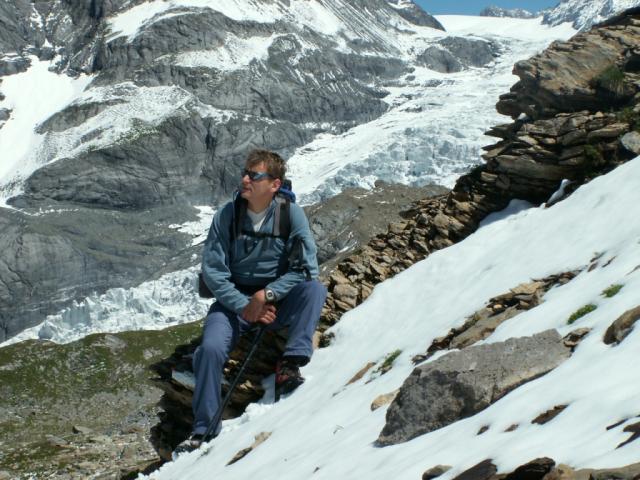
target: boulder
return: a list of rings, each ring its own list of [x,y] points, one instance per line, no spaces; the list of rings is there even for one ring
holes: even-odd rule
[[[623,314],[610,325],[606,331],[603,339],[604,343],[608,345],[621,343],[631,331],[634,325],[640,318],[640,305],[627,311]]]
[[[440,476],[450,470],[452,466],[444,465],[438,465],[431,468],[424,472],[422,476],[422,480],[431,480]]]
[[[542,480],[545,475],[550,472],[555,465],[555,461],[553,459],[546,457],[535,459],[517,468],[512,472],[506,475],[503,480]]]
[[[491,459],[487,459],[471,467],[460,474],[452,480],[489,480],[493,478],[497,471],[497,467],[496,466]]]
[[[481,411],[524,383],[536,379],[555,368],[570,357],[571,351],[563,343],[557,331],[549,330],[530,337],[513,338],[503,342],[474,346],[445,355],[432,362],[417,367],[405,381],[398,395],[387,411],[386,423],[377,440],[377,445],[386,446],[404,442],[423,434],[436,430]]]
[[[621,143],[628,151],[632,152],[637,155],[640,155],[640,133],[636,131],[631,132],[627,133],[621,137]]]
[[[613,73],[607,75],[608,69],[624,70],[629,46],[637,42],[637,33],[630,24],[630,17],[619,19],[618,25],[610,25],[577,35],[568,42],[555,42],[546,50],[530,59],[517,62],[513,72],[520,77],[520,81],[513,86],[510,93],[500,97],[497,107],[498,112],[516,118],[522,113],[534,118],[540,118],[559,111],[604,110],[627,101],[633,96],[633,90],[628,88],[624,82],[615,84],[615,93],[612,89],[613,79],[618,78]]]

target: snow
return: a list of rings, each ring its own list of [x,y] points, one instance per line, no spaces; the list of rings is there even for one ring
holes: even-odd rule
[[[542,50],[553,40],[570,38],[576,32],[567,24],[556,27],[543,26],[540,19],[514,19],[462,16],[437,16],[447,31],[438,35],[472,36],[500,43],[503,52],[494,64],[482,69],[474,68],[457,73],[443,74],[417,66],[411,76],[396,86],[384,86],[391,94],[384,99],[391,108],[379,118],[353,128],[342,134],[321,134],[309,143],[297,149],[288,162],[289,175],[302,204],[312,204],[334,195],[351,185],[371,189],[378,179],[417,186],[432,183],[452,187],[458,177],[472,166],[481,162],[481,147],[496,141],[483,135],[491,126],[511,120],[495,112],[495,103],[518,79],[512,72],[513,64]],[[417,47],[433,40],[431,28],[427,35],[413,38],[415,51],[423,51]]]
[[[545,16],[550,24],[554,25],[568,20],[573,21],[576,28],[583,30],[587,30],[594,24],[601,22],[617,13],[632,7],[640,6],[640,0],[590,0],[588,3],[583,0],[564,0],[555,7],[546,11]]]
[[[72,342],[94,333],[108,332],[113,333],[135,330],[159,330],[174,325],[181,324],[204,318],[211,302],[200,299],[198,293],[197,276],[200,268],[195,266],[188,269],[169,273],[156,280],[149,281],[130,289],[114,288],[101,295],[92,295],[53,315],[49,315],[43,323],[25,330],[1,344],[1,347],[31,339],[44,339],[60,343]]]
[[[635,328],[619,346],[606,346],[602,340],[606,328],[623,312],[638,305],[636,290],[640,287],[640,226],[636,220],[640,194],[635,186],[640,178],[640,157],[578,189],[573,195],[550,208],[531,208],[490,223],[460,243],[438,252],[377,287],[367,301],[347,314],[331,329],[336,336],[331,346],[317,351],[303,372],[307,380],[294,394],[273,405],[269,394],[238,418],[224,422],[221,435],[202,451],[184,455],[144,479],[246,478],[313,479],[357,478],[414,479],[437,463],[455,466],[440,478],[447,480],[480,461],[492,457],[500,472],[506,472],[536,457],[547,456],[576,468],[601,468],[618,467],[640,461],[640,450],[633,444],[617,449],[631,434],[621,431],[638,413],[640,370],[629,367],[636,364],[640,329]],[[400,445],[379,448],[372,445],[385,423],[386,406],[372,412],[369,407],[374,397],[397,389],[412,370],[411,357],[424,352],[434,338],[457,326],[492,297],[529,280],[574,269],[584,269],[573,281],[548,291],[542,304],[503,323],[485,342],[495,342],[555,328],[563,335],[578,327],[593,328],[569,360],[545,376],[525,384],[480,413]],[[369,374],[353,385],[344,384],[369,361],[380,362],[396,348],[402,351],[390,373],[375,377]],[[272,432],[271,438],[237,463],[225,466],[238,451],[250,445],[259,432]],[[569,407],[545,426],[532,424],[532,418],[561,403]],[[570,326],[566,322],[571,313],[589,302],[599,307]],[[607,299],[600,293],[614,282],[625,285],[616,296]],[[596,252],[601,255],[595,268],[588,269]],[[625,419],[621,426],[607,430],[608,426]],[[504,432],[512,424],[520,425],[514,432]],[[478,429],[486,425],[490,430],[477,436]]]
[[[228,34],[224,41],[222,46],[214,50],[194,51],[187,52],[177,55],[175,64],[179,66],[184,66],[193,68],[202,67],[213,68],[221,70],[234,70],[247,67],[252,60],[266,60],[268,57],[268,50],[274,40],[279,35],[272,35],[268,37],[251,37],[246,39],[240,38],[232,34]]]
[[[0,107],[12,110],[10,118],[0,130],[0,144],[2,151],[2,159],[0,166],[0,206],[8,196],[6,186],[16,185],[44,163],[37,153],[39,146],[43,143],[44,135],[35,133],[35,127],[78,97],[92,78],[84,75],[74,79],[65,75],[59,75],[47,69],[57,61],[41,61],[31,55],[31,67],[25,72],[2,77],[1,89],[6,98],[0,102]],[[16,190],[9,189],[14,195]],[[6,192],[1,192],[4,185]]]
[[[143,28],[172,15],[188,13],[186,9],[209,9],[217,11],[230,18],[237,21],[251,21],[263,23],[272,23],[282,19],[294,19],[303,26],[308,26],[327,35],[334,35],[340,27],[340,21],[330,12],[316,1],[292,0],[288,7],[277,2],[252,2],[244,0],[156,0],[140,4],[111,18],[109,22],[111,33],[109,42],[124,35],[131,42]]]
[[[170,225],[170,228],[174,228],[181,232],[189,234],[193,237],[192,242],[192,246],[203,244],[206,239],[211,222],[216,211],[215,209],[209,206],[195,206],[195,208],[199,210],[198,219],[197,221],[189,222],[184,223],[184,224]]]
[[[63,158],[73,158],[89,150],[126,142],[136,135],[152,133],[154,129],[169,117],[186,117],[191,109],[198,111],[202,116],[225,121],[237,114],[204,105],[194,96],[182,88],[175,86],[140,87],[130,82],[105,87],[95,87],[82,92],[76,92],[72,105],[80,108],[101,103],[101,110],[80,124],[61,131],[51,131],[42,136],[32,132],[36,124],[46,119],[53,111],[49,110],[43,116],[28,115],[23,121],[12,124],[10,120],[0,131],[0,145],[10,145],[8,157],[11,163],[15,164],[14,171],[0,175],[0,202],[5,202],[10,197],[20,192],[21,180],[26,178],[39,167]],[[51,82],[68,79],[64,76],[54,76]],[[21,139],[16,143],[15,138]]]

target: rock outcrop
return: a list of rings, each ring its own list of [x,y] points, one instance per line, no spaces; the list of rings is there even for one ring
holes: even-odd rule
[[[605,333],[603,340],[605,344],[610,345],[614,344],[617,345],[621,343],[629,334],[634,327],[635,323],[640,319],[640,306],[639,306],[627,311],[623,314],[611,324]]]
[[[471,67],[482,67],[487,65],[499,56],[500,49],[498,44],[484,40],[461,37],[447,37],[437,42],[417,56],[417,63],[442,73],[458,72]]]
[[[506,293],[490,299],[486,306],[482,309],[469,316],[461,326],[451,329],[446,335],[433,340],[425,355],[418,355],[413,358],[414,363],[419,363],[429,358],[438,351],[450,349],[461,349],[472,345],[487,338],[504,322],[525,311],[532,309],[542,302],[544,294],[553,287],[567,283],[575,277],[579,272],[567,272],[561,274],[549,276],[545,278],[516,286]]]
[[[514,338],[502,342],[469,347],[443,356],[432,362],[417,367],[405,381],[395,399],[387,410],[386,423],[376,442],[381,446],[394,445],[438,429],[483,410],[522,384],[540,377],[552,370],[569,358],[571,351],[564,345],[560,336],[554,329],[530,337]]]
[[[631,9],[628,14],[613,19],[599,27],[572,37],[568,42],[555,42],[542,53],[530,59],[516,63],[513,72],[521,78],[511,89],[510,93],[501,96],[497,106],[497,111],[516,119],[523,113],[534,120],[551,117],[560,112],[578,112],[584,110],[591,112],[619,109],[628,104],[638,92],[640,79],[640,51],[637,46],[640,29],[640,9]]]
[[[516,18],[527,19],[534,18],[538,15],[522,8],[508,9],[503,8],[493,5],[485,8],[480,12],[479,16],[497,17],[501,18],[503,17]]]

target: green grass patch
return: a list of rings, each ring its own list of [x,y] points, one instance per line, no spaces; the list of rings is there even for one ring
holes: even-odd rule
[[[615,65],[612,65],[604,70],[597,76],[594,79],[594,86],[604,89],[616,95],[622,95],[624,92],[624,85],[625,75],[623,71]]]
[[[388,372],[392,367],[394,362],[402,352],[402,350],[398,349],[387,355],[382,363],[375,371],[375,373],[384,374]]]
[[[582,307],[573,313],[569,318],[567,322],[570,325],[579,319],[597,309],[597,305],[593,304],[587,304]]]
[[[612,284],[612,285],[605,289],[601,292],[601,295],[607,298],[610,298],[616,295],[622,289],[624,285],[620,284]]]

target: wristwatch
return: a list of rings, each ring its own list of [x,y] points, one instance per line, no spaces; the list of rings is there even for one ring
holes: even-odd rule
[[[269,288],[265,288],[265,296],[267,303],[274,303],[276,300],[276,296],[274,292],[270,289]]]

